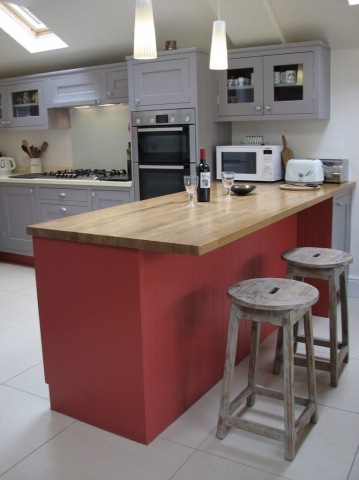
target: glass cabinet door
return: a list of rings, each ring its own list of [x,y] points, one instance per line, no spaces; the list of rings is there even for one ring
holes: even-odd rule
[[[0,128],[4,128],[8,126],[6,122],[7,122],[6,102],[5,91],[5,87],[1,88],[0,89]]]
[[[314,110],[314,100],[313,96],[314,80],[313,72],[314,56],[312,52],[281,55],[264,56],[264,114],[311,114]]]
[[[41,82],[34,82],[32,83],[24,84],[7,87],[7,94],[10,101],[8,114],[10,123],[9,127],[26,126],[36,126],[44,124],[44,114],[42,100]]]
[[[219,100],[219,116],[236,115],[263,115],[263,60],[261,56],[252,58],[230,59],[229,66],[227,71],[219,72],[218,84]]]

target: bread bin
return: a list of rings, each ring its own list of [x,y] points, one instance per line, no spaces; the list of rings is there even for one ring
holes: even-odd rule
[[[323,164],[324,174],[324,183],[343,183],[348,181],[348,159],[321,159]]]

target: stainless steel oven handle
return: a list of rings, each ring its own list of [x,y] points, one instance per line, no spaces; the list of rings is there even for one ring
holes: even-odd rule
[[[172,170],[184,170],[184,166],[178,166],[160,165],[139,165],[139,169],[153,169]]]
[[[183,131],[183,127],[159,127],[155,128],[138,128],[138,133],[145,132],[166,132],[179,131]]]

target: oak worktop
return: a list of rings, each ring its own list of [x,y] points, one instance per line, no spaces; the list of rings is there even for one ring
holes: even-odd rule
[[[318,190],[306,191],[288,191],[280,189],[281,183],[257,183],[257,188],[246,196],[238,196],[233,194],[230,202],[224,200],[225,192],[221,182],[213,182],[211,189],[211,201],[207,203],[198,203],[196,207],[187,207],[189,199],[187,192],[183,192],[64,218],[34,225],[27,227],[27,233],[34,236],[78,242],[192,255],[199,256],[207,253],[307,208],[354,188],[356,182],[348,182],[341,184],[323,184]]]

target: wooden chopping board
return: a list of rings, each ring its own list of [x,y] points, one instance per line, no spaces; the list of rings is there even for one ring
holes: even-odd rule
[[[282,135],[282,139],[284,148],[281,155],[282,155],[282,159],[284,166],[285,168],[286,166],[286,165],[289,160],[294,158],[294,155],[292,150],[288,148],[286,139],[284,135]]]

